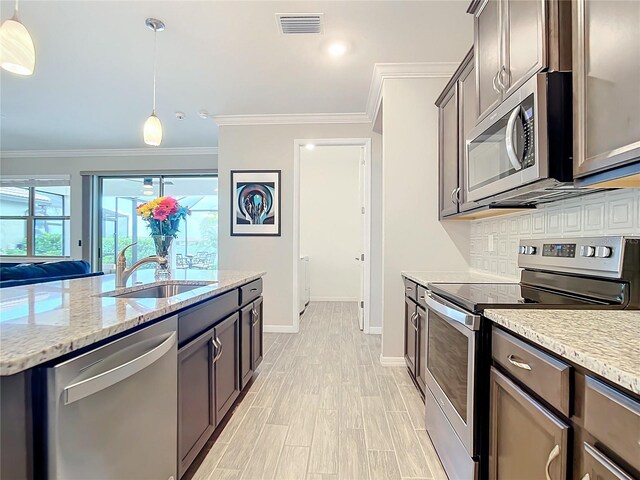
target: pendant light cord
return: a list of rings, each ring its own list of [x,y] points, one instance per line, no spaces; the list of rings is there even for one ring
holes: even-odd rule
[[[154,49],[153,72],[153,113],[155,116],[156,104],[156,68],[157,46],[157,28],[154,27]]]

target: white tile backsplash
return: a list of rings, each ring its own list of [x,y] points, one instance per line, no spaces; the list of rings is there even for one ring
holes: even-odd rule
[[[520,273],[517,267],[517,248],[521,238],[570,237],[609,235],[640,235],[640,189],[622,189],[613,191],[596,193],[585,196],[540,206],[534,211],[490,219],[474,221],[471,226],[471,239],[470,262],[473,268],[500,275],[518,278]],[[488,235],[494,235],[494,250],[489,252]]]

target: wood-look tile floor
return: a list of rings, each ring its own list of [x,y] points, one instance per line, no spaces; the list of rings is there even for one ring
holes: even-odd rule
[[[404,367],[382,367],[379,362],[381,341],[380,335],[364,335],[358,327],[356,302],[313,302],[301,319],[300,334],[280,334],[266,333],[264,339],[264,358],[254,382],[193,477],[198,480],[235,479],[319,480],[324,479],[447,479],[424,427],[423,403]]]

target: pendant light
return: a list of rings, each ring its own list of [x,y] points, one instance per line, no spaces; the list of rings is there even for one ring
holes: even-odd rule
[[[33,41],[27,29],[18,19],[18,0],[16,0],[15,5],[14,14],[12,18],[5,21],[0,27],[0,67],[7,71],[20,75],[32,75],[35,67],[35,49]]]
[[[153,107],[151,115],[147,119],[144,125],[144,142],[149,145],[156,146],[160,146],[162,139],[162,126],[160,120],[156,115],[156,56],[157,34],[158,31],[163,31],[165,27],[164,23],[160,20],[152,18],[147,18],[144,24],[150,29],[154,31],[153,85]]]

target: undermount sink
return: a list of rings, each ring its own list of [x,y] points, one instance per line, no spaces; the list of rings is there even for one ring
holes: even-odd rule
[[[167,284],[157,285],[133,291],[122,293],[114,293],[107,296],[111,297],[124,298],[167,298],[199,288],[209,284],[195,284],[173,283],[169,283]],[[214,284],[218,282],[210,282]]]

